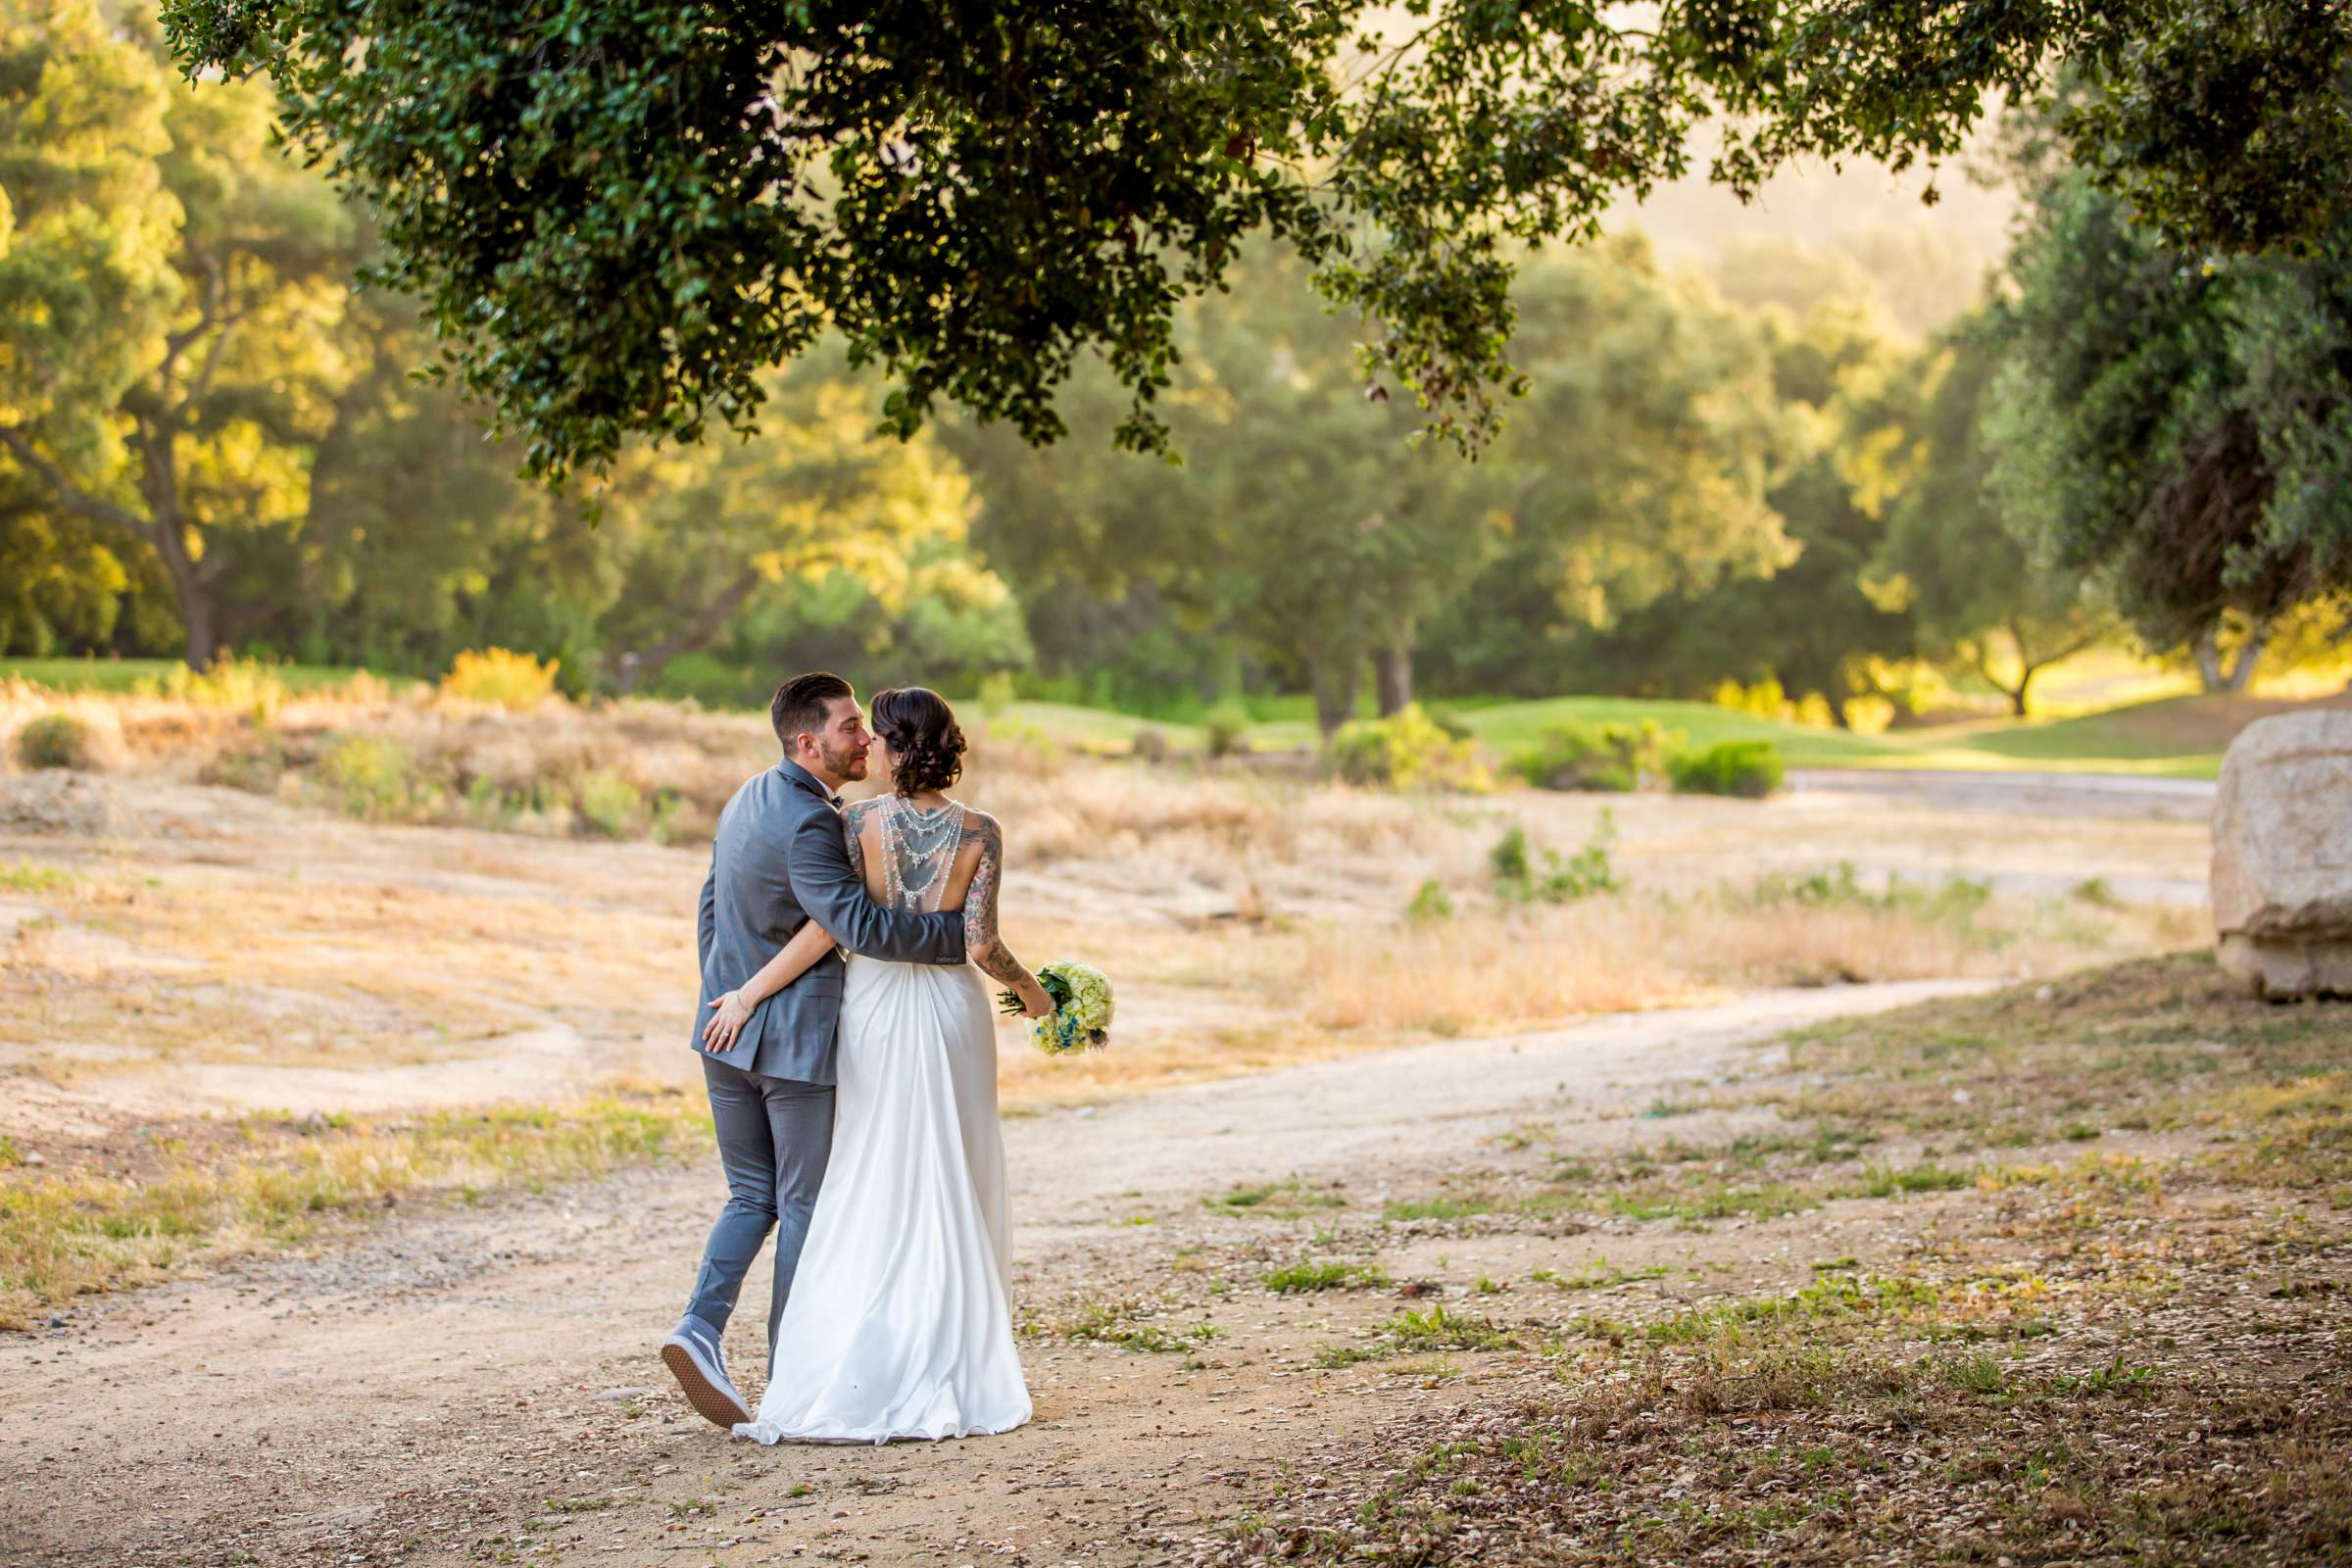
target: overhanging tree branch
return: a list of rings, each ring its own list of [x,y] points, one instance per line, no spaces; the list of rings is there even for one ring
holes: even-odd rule
[[[40,476],[49,485],[59,504],[85,517],[125,529],[137,537],[152,542],[155,529],[150,521],[76,485],[59,465],[47,458],[22,429],[0,424],[0,441],[21,464]]]

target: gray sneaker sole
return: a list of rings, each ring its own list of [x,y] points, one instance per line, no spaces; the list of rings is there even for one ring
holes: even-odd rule
[[[700,1414],[714,1424],[731,1430],[734,1425],[752,1421],[752,1413],[743,1407],[739,1399],[710,1381],[684,1347],[676,1344],[664,1344],[660,1350],[662,1362],[679,1384],[690,1405]]]

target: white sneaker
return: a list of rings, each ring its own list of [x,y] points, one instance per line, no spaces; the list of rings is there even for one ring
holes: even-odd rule
[[[661,1359],[676,1379],[692,1407],[709,1421],[730,1430],[737,1424],[750,1422],[754,1417],[725,1373],[718,1336],[700,1320],[688,1316],[662,1346]]]

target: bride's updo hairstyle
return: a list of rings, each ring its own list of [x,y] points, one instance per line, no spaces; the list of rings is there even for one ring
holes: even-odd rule
[[[918,686],[881,691],[872,700],[870,713],[871,730],[889,746],[897,760],[893,787],[898,795],[909,798],[928,791],[946,791],[959,780],[966,741],[948,703],[935,692]]]

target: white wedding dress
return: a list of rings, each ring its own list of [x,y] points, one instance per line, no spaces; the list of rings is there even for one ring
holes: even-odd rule
[[[1001,1433],[1027,1423],[1032,1412],[1011,1328],[1004,1167],[997,1100],[995,1033],[989,997],[975,968],[890,962],[852,955],[848,961],[838,1051],[836,1123],[831,1155],[779,1329],[769,1382],[753,1421],[732,1430],[760,1442],[874,1443]],[[976,821],[966,929],[994,932],[998,841],[993,822],[955,804],[930,813],[889,796],[850,808],[852,849],[877,898],[903,908],[933,908],[958,873],[967,821]]]

